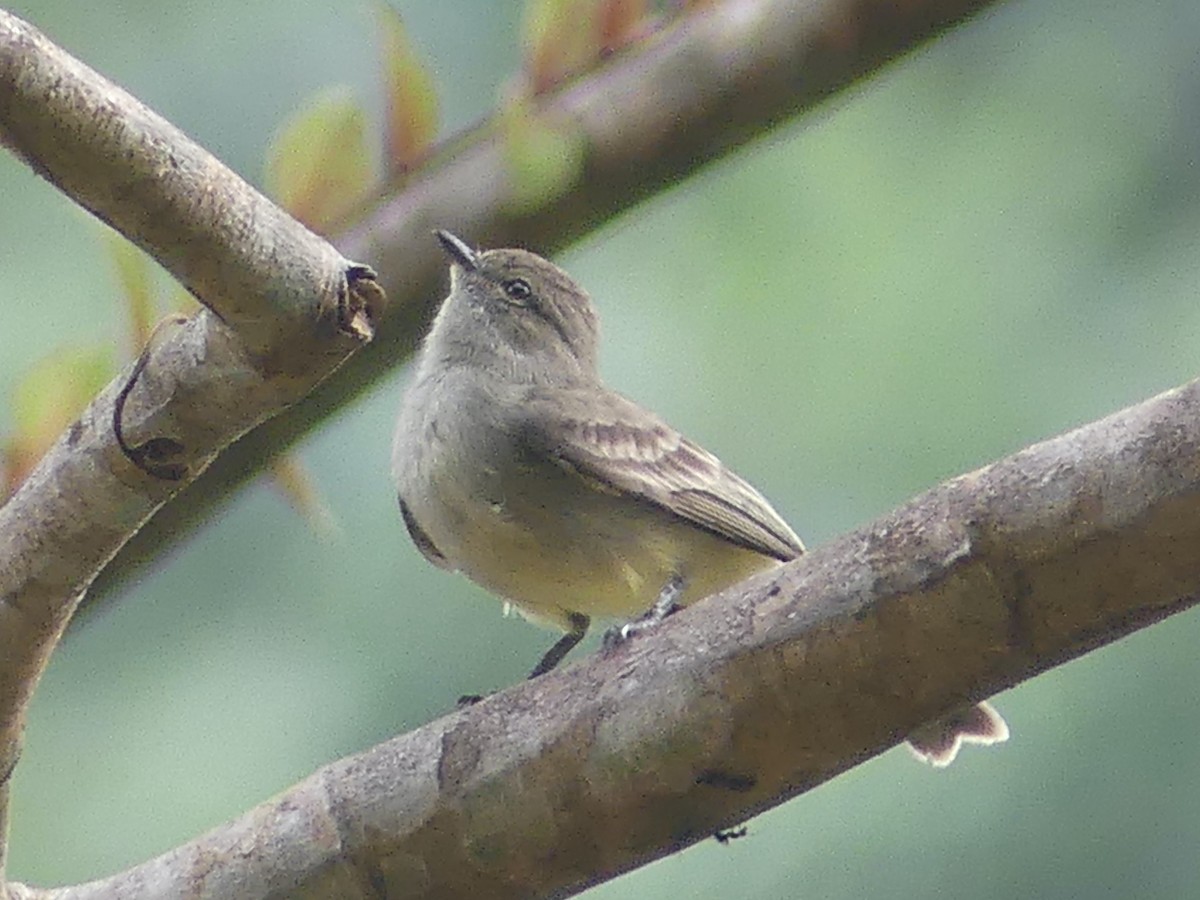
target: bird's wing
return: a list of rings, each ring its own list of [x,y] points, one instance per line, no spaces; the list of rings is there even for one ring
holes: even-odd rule
[[[685,520],[735,544],[785,562],[803,553],[803,543],[757,490],[722,464],[716,457],[628,399],[605,389],[584,388],[531,393],[523,413],[523,433],[530,450],[546,455],[601,488],[646,500]]]

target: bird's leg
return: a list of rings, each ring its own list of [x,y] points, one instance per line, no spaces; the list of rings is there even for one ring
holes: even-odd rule
[[[621,626],[614,626],[606,631],[603,641],[604,650],[609,650],[636,634],[654,628],[680,608],[678,601],[684,587],[684,579],[678,575],[672,575],[663,587],[653,605],[640,617]]]
[[[544,655],[528,676],[528,679],[533,679],[555,668],[562,660],[585,636],[590,624],[589,616],[578,613],[572,613],[568,615],[569,629]],[[456,706],[461,709],[474,705],[484,699],[484,695],[468,694],[459,697]]]
[[[562,660],[585,636],[590,624],[589,616],[579,613],[571,613],[569,617],[570,629],[549,649],[530,673],[529,679],[533,679],[555,668]]]

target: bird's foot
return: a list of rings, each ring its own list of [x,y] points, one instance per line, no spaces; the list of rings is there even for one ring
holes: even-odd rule
[[[680,609],[678,601],[684,586],[684,580],[678,575],[672,577],[663,587],[651,608],[638,618],[619,626],[614,626],[608,629],[603,636],[602,646],[603,652],[608,652],[637,634],[657,627],[660,623]]]

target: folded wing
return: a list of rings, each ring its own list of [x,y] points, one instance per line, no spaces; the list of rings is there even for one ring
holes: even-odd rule
[[[558,389],[552,395],[532,393],[525,408],[523,433],[530,452],[544,454],[591,482],[597,489],[625,494],[650,502],[688,522],[750,550],[787,562],[803,552],[803,543],[757,490],[722,464],[718,458],[686,438],[657,417],[620,395],[603,389],[582,388],[574,391]]]

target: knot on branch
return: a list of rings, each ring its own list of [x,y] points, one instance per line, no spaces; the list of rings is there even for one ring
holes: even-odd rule
[[[346,269],[344,282],[339,286],[337,294],[337,327],[341,333],[354,337],[364,343],[369,342],[374,337],[375,325],[386,303],[386,295],[379,283],[375,271],[366,265],[352,264]]]

